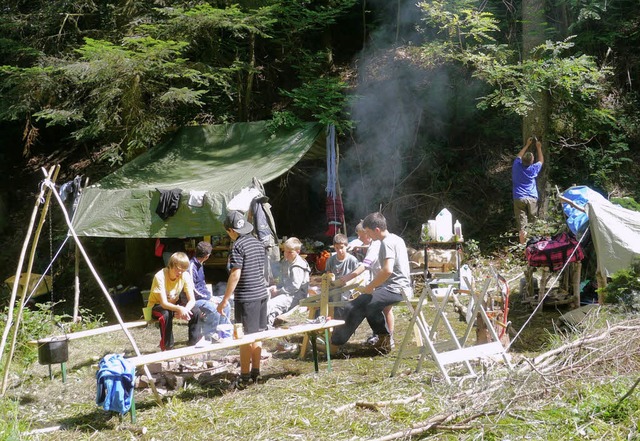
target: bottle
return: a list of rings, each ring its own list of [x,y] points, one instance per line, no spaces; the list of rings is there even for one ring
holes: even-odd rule
[[[434,220],[429,220],[428,223],[428,240],[431,241],[437,241],[437,228],[436,221]]]
[[[436,217],[437,241],[444,242],[448,242],[452,239],[453,235],[452,226],[452,216],[448,209],[445,208],[440,211]]]
[[[455,223],[454,226],[454,232],[455,240],[458,241],[463,241],[463,238],[461,229],[461,225],[458,219]]]
[[[429,241],[429,227],[428,223],[423,223],[421,227],[421,232],[420,236],[421,242],[423,242],[424,243]]]

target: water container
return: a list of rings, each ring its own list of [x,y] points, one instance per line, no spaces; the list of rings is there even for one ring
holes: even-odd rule
[[[428,233],[429,239],[430,241],[434,241],[438,240],[437,237],[437,229],[436,220],[428,220]]]
[[[461,229],[461,225],[458,219],[455,223],[454,226],[454,232],[455,240],[458,241],[463,241],[463,237]]]
[[[440,211],[436,217],[436,223],[437,241],[444,242],[450,242],[453,236],[452,223],[452,214],[445,208]]]
[[[429,241],[430,240],[429,235],[429,230],[428,223],[423,223],[421,227],[420,240],[424,243]]]

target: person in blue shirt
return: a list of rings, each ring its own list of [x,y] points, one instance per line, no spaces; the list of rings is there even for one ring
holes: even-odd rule
[[[526,238],[526,233],[525,228],[528,222],[533,220],[537,213],[538,192],[536,179],[542,168],[544,161],[542,150],[542,144],[536,137],[529,137],[525,145],[519,152],[512,165],[512,183],[514,206],[517,227],[519,232],[519,242],[524,245]],[[534,157],[533,153],[527,151],[535,138],[536,145],[537,162],[534,162]]]
[[[197,343],[203,336],[209,340],[216,335],[217,326],[220,324],[229,323],[228,317],[230,316],[230,305],[226,304],[225,315],[218,314],[217,305],[222,301],[222,297],[213,296],[211,291],[206,283],[203,264],[210,257],[212,250],[211,244],[202,240],[197,244],[194,255],[190,260],[189,265],[189,271],[193,280],[194,288],[195,305],[194,310],[198,315],[197,319],[190,323],[189,332],[189,343],[193,345]]]

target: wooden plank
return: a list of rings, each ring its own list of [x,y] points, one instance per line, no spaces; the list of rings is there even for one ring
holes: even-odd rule
[[[283,338],[288,336],[322,330],[344,324],[344,320],[328,320],[327,322],[321,323],[314,323],[298,325],[287,328],[280,328],[246,335],[240,339],[230,339],[200,347],[191,346],[159,352],[128,358],[128,360],[137,366],[191,356],[215,351],[223,349],[227,349],[249,344],[260,341],[278,338]]]
[[[493,342],[485,344],[467,347],[437,354],[437,357],[440,363],[444,365],[486,357],[493,355],[502,355],[504,352],[504,348],[500,342]]]
[[[30,344],[40,344],[59,340],[66,336],[67,340],[72,340],[111,332],[115,331],[122,330],[122,326],[118,324],[98,328],[70,333],[65,335],[53,336],[35,340],[29,341]],[[132,322],[124,323],[124,327],[128,329],[145,326],[149,323],[145,321]]]

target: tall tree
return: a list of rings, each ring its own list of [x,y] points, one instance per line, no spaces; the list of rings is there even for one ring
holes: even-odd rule
[[[549,123],[551,111],[549,90],[545,88],[540,88],[532,91],[532,105],[523,117],[522,135],[523,141],[534,135],[542,142],[542,148],[546,163],[537,180],[539,197],[539,208],[542,215],[546,214],[548,205],[546,189],[549,177],[550,159],[548,154],[549,136]],[[542,54],[538,49],[545,43],[545,0],[522,0],[522,34],[523,60],[538,60]]]

